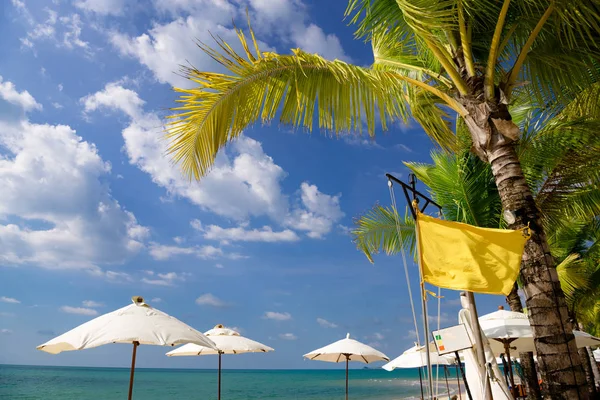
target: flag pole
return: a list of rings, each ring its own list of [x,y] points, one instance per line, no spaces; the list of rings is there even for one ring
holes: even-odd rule
[[[433,399],[433,386],[431,357],[429,343],[429,329],[428,312],[427,301],[423,278],[421,263],[421,255],[419,243],[419,239],[418,218],[415,218],[416,242],[419,273],[422,305],[423,320],[424,330],[426,354],[427,368],[427,381],[429,392],[429,396]],[[418,203],[415,198],[413,201],[413,207],[418,208]],[[414,185],[414,181],[410,183]]]
[[[441,213],[441,206],[428,197],[416,190],[416,175],[411,173],[409,176],[409,186],[390,174],[385,174],[388,179],[401,185],[408,204],[411,204],[410,210],[414,220],[417,234],[416,238],[420,283],[423,318],[423,323],[425,331],[424,336],[426,349],[427,371],[428,386],[430,399],[434,397],[433,387],[431,357],[429,345],[429,326],[426,295],[423,277],[418,232],[418,220],[417,216],[418,212],[423,212],[430,204],[437,207]],[[424,204],[421,208],[419,204],[419,198],[424,200]],[[409,191],[412,195],[412,201],[409,193]]]

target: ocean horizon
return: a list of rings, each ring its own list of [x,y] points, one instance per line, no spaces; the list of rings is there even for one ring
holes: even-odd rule
[[[116,367],[34,366],[30,365],[0,365],[0,399],[37,400],[124,399],[127,395],[130,368]],[[286,400],[297,399],[320,400],[344,398],[345,373],[342,363],[338,369],[222,369],[222,400],[262,399],[277,399]],[[140,368],[135,370],[134,398],[149,400],[168,399],[217,399],[217,369]],[[419,398],[420,394],[418,369],[397,370],[390,372],[380,369],[349,369],[349,382],[350,399],[389,400]],[[443,378],[439,387],[439,394],[447,392]],[[456,387],[453,374],[450,383],[451,391]]]

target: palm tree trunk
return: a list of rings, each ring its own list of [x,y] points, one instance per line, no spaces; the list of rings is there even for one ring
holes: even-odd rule
[[[540,219],[539,212],[525,178],[514,145],[519,136],[519,129],[512,121],[506,105],[484,103],[477,99],[461,99],[469,113],[464,119],[473,139],[473,149],[483,160],[491,164],[492,170],[508,223],[511,229],[517,229],[529,226],[532,234],[526,245],[521,265],[521,274],[532,331],[541,374],[547,396],[552,399],[587,399],[588,395],[581,361],[577,351],[564,295],[562,291],[555,266]]]
[[[595,359],[592,349],[589,347],[585,347],[586,351],[588,355],[592,369],[592,370],[594,377],[595,384],[598,390],[599,388],[600,390],[600,369],[598,368],[598,364]]]
[[[527,400],[542,400],[541,390],[539,384],[535,362],[533,355],[533,352],[526,352],[524,353],[520,353],[519,356],[525,377],[525,384],[527,391]],[[507,297],[507,302],[512,312],[523,312],[523,309],[520,297],[518,293],[518,286],[516,282],[515,283],[512,290]]]
[[[598,395],[596,387],[593,373],[590,361],[587,352],[586,348],[577,349],[582,360],[584,370],[587,382],[589,397],[590,400],[598,400]]]

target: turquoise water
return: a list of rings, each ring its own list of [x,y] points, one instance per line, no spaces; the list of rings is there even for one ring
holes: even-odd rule
[[[0,399],[91,400],[127,399],[129,370],[118,368],[53,367],[0,365]],[[273,399],[339,400],[344,399],[345,372],[341,370],[222,370],[222,400]],[[217,398],[217,372],[213,370],[139,369],[135,371],[134,398],[147,400],[184,399],[212,400]],[[391,373],[380,369],[366,370],[350,370],[350,399],[388,400],[420,397],[417,370],[397,370]]]

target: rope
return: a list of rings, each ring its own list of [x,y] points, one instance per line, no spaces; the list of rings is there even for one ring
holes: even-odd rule
[[[437,319],[437,330],[439,331],[441,327],[440,325],[441,323],[441,298],[444,296],[441,296],[441,289],[442,288],[438,287],[437,299],[438,305],[437,303],[438,308]],[[439,363],[437,364],[436,365],[436,398],[439,398],[439,367],[440,367]]]
[[[411,287],[410,280],[406,258],[403,239],[401,232],[401,229],[399,221],[399,215],[397,211],[396,200],[392,181],[388,179],[388,186],[391,200],[395,215],[395,221],[396,229],[400,244],[401,253],[405,274],[410,302],[414,325],[417,342],[417,346],[421,347],[420,341],[420,337],[415,309]],[[432,394],[427,393],[430,398]],[[426,343],[427,341],[427,337],[425,337]]]

